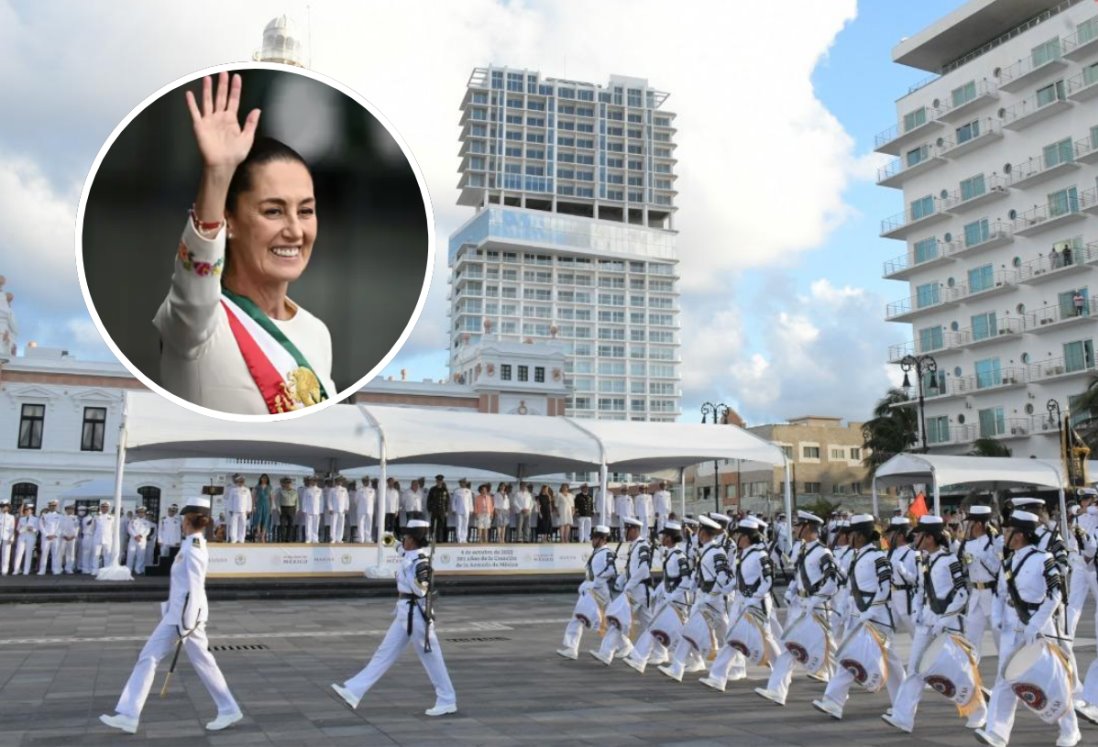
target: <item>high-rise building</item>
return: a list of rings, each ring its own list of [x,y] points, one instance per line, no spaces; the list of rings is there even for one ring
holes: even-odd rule
[[[905,252],[884,264],[884,277],[909,282],[909,293],[886,308],[886,319],[913,325],[912,340],[888,351],[893,364],[910,354],[931,355],[938,371],[924,376],[926,438],[935,452],[964,453],[976,438],[999,438],[1018,456],[1057,456],[1056,423],[1046,408],[1051,399],[1066,413],[1095,371],[1094,340],[1098,318],[1098,274],[1098,103],[1098,5],[1088,0],[974,0],[894,47],[892,60],[933,74],[897,100],[897,124],[876,137],[876,151],[897,157],[878,174],[881,186],[902,190],[905,211],[882,222],[881,236],[905,242]]]
[[[564,346],[568,416],[670,421],[680,414],[680,342],[674,221],[675,172],[674,114],[663,108],[668,95],[651,88],[645,79],[612,76],[606,86],[544,77],[534,71],[490,67],[474,69],[461,105],[459,204],[476,208],[476,214],[450,236],[450,373],[460,376],[462,347],[486,339],[523,342],[554,341]]]
[[[303,68],[307,67],[305,47],[299,31],[293,21],[284,14],[271,20],[264,29],[261,49],[253,53],[253,59],[262,62],[280,63]]]

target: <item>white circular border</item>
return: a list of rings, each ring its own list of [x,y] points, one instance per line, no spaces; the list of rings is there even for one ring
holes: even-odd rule
[[[274,63],[252,62],[246,63],[236,62],[213,66],[183,77],[163,86],[140,102],[113,130],[97,154],[82,188],[76,219],[75,248],[78,277],[87,309],[101,337],[119,361],[149,389],[172,402],[196,413],[228,421],[254,423],[268,423],[308,416],[340,402],[376,377],[392,360],[404,345],[422,314],[432,280],[435,256],[435,227],[433,207],[422,171],[407,144],[388,119],[363,97],[348,86],[315,71]],[[262,415],[252,415],[226,412],[201,406],[167,391],[134,365],[121,351],[105,327],[97,312],[88,288],[83,260],[82,234],[86,204],[99,167],[115,141],[131,122],[155,101],[186,84],[223,71],[233,73],[260,69],[304,76],[335,89],[352,99],[377,119],[400,148],[414,175],[423,200],[428,238],[426,271],[418,301],[406,326],[395,343],[377,365],[351,386],[323,403],[287,413]]]

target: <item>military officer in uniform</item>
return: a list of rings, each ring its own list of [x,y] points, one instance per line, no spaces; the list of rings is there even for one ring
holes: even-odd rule
[[[108,563],[116,540],[115,533],[115,518],[111,510],[111,502],[103,501],[100,505],[100,511],[95,517],[95,529],[93,537],[93,552],[92,573],[97,572],[100,567]]]
[[[280,487],[273,503],[277,513],[278,541],[283,542],[292,542],[298,539],[295,535],[295,520],[297,516],[299,503],[299,495],[292,478],[285,476],[280,479]]]
[[[136,575],[142,575],[145,569],[146,549],[147,539],[152,527],[146,518],[146,506],[138,506],[136,510],[136,517],[130,521],[127,527],[128,542],[127,555],[127,565]]]
[[[450,492],[445,483],[444,475],[438,474],[435,478],[435,485],[430,488],[427,495],[427,509],[430,515],[430,520],[434,524],[435,538],[436,542],[446,542],[448,534],[448,524],[447,520],[451,505]]]
[[[429,522],[418,518],[408,519],[402,539],[401,565],[396,577],[398,598],[392,624],[368,665],[356,675],[342,684],[332,684],[332,688],[347,705],[354,709],[369,690],[397,660],[404,649],[412,645],[435,688],[436,704],[425,712],[429,716],[439,716],[456,712],[456,695],[443,659],[432,617],[426,604],[432,570],[428,556],[423,549],[428,543]]]
[[[300,498],[301,509],[304,515],[305,527],[305,542],[309,544],[319,543],[319,533],[320,517],[324,507],[324,492],[318,485],[318,477],[314,475],[304,478],[305,488],[301,491]]]
[[[823,519],[806,511],[798,511],[795,536],[797,549],[793,564],[793,575],[785,596],[788,605],[787,630],[801,615],[816,615],[828,630],[830,625],[830,601],[838,591],[840,574],[831,550],[820,540],[820,532],[823,525]],[[758,695],[779,705],[785,705],[796,659],[789,650],[781,652],[774,663],[767,687],[754,690]],[[833,659],[835,645],[833,635],[828,635],[825,645],[829,648]]]
[[[31,575],[33,559],[38,532],[38,518],[34,514],[34,503],[24,503],[21,508],[21,515],[16,524],[16,533],[17,537],[13,562],[14,575]]]
[[[178,552],[182,541],[182,520],[178,513],[178,504],[173,504],[169,506],[167,515],[160,519],[157,539],[160,557],[174,559],[174,555]]]
[[[914,530],[916,551],[921,553],[921,576],[914,602],[913,612],[916,628],[907,675],[894,698],[891,711],[882,715],[883,720],[905,733],[912,733],[917,708],[926,682],[918,670],[922,656],[931,642],[944,632],[964,636],[965,628],[963,614],[968,602],[968,581],[964,566],[958,557],[949,551],[950,542],[942,517],[924,514]],[[982,691],[973,696],[979,700],[969,715],[966,727],[975,729],[984,726],[986,711]],[[963,667],[971,666],[967,660],[960,662]]]
[[[96,523],[96,515],[88,512],[82,505],[80,509],[81,537],[80,547],[81,563],[81,572],[87,574],[95,572],[94,563],[94,538]]]
[[[361,484],[354,492],[353,503],[356,525],[356,540],[360,543],[370,543],[372,539],[377,496],[376,485],[372,486],[368,478],[363,477]]]
[[[871,515],[861,514],[850,517],[849,528],[854,555],[847,574],[849,601],[852,616],[846,632],[847,637],[856,633],[861,624],[873,624],[885,637],[884,653],[887,659],[887,690],[892,701],[904,678],[904,668],[892,645],[895,630],[890,607],[890,598],[892,586],[892,564],[876,544],[880,537]],[[837,720],[842,720],[843,709],[854,681],[854,674],[845,668],[839,668],[831,678],[822,698],[812,702],[813,706]]]
[[[1037,548],[1040,517],[1028,511],[1014,510],[1003,536],[1006,549],[1010,552],[1000,578],[995,616],[1001,630],[997,678],[989,701],[986,727],[974,733],[980,741],[993,747],[1007,747],[1012,729],[1018,700],[1004,676],[1006,665],[1017,650],[1046,636],[1054,638],[1061,637],[1053,616],[1063,599],[1060,571],[1052,555]],[[1058,723],[1059,731],[1056,747],[1073,747],[1081,741],[1075,710],[1069,707]],[[1071,688],[1069,684],[1065,689],[1070,693]]]
[[[54,564],[54,574],[58,573],[60,568],[63,573],[70,575],[74,573],[77,563],[77,543],[80,532],[80,523],[78,518],[75,514],[75,506],[71,504],[65,507],[65,512],[61,519],[60,530],[60,562]]]
[[[121,695],[113,715],[102,715],[99,720],[111,727],[131,734],[136,733],[141,713],[154,680],[157,664],[181,645],[199,678],[217,705],[218,716],[206,725],[207,730],[220,731],[241,720],[243,716],[213,656],[209,651],[205,627],[208,617],[208,602],[206,597],[205,582],[209,559],[204,533],[210,522],[210,499],[206,496],[190,499],[183,510],[182,528],[185,538],[171,568],[169,600],[161,605],[162,618],[142,650],[134,669]]]
[[[650,589],[651,568],[653,557],[651,545],[647,536],[643,534],[643,523],[635,517],[628,517],[624,520],[625,540],[631,543],[628,551],[625,576],[618,579],[618,590],[628,598],[634,629],[642,631],[646,629],[650,620]],[[592,656],[607,665],[611,664],[615,654],[625,656],[632,652],[633,646],[629,632],[610,622],[598,650],[588,651]]]
[[[15,539],[15,517],[11,514],[9,502],[0,502],[0,575],[9,575],[12,550]]]
[[[591,530],[594,512],[594,502],[587,484],[585,482],[580,488],[575,497],[575,519],[578,530],[578,541],[587,543],[591,537]]]
[[[1001,564],[996,540],[997,532],[990,522],[992,515],[992,507],[985,505],[970,505],[966,517],[966,537],[960,544],[957,554],[966,570],[969,581],[968,603],[965,615],[966,636],[973,645],[973,652],[978,663],[981,657],[982,640],[992,618]],[[998,631],[991,627],[990,631],[993,642],[998,652]]]
[[[671,512],[671,495],[667,488],[666,483],[661,481],[658,485],[658,489],[653,495],[653,500],[656,524],[657,531],[662,529]]]
[[[39,542],[39,566],[38,575],[45,575],[51,556],[53,561],[53,570],[55,575],[60,572],[60,529],[62,516],[57,510],[58,500],[52,500],[48,502],[46,510],[42,512],[38,518]]]
[[[593,550],[586,563],[585,581],[580,584],[579,595],[592,595],[600,611],[600,617],[611,597],[611,585],[617,576],[616,555],[608,546],[610,527],[598,524],[592,531],[591,543]],[[584,629],[588,625],[574,615],[566,627],[562,647],[556,652],[563,657],[574,660],[578,658],[578,651]],[[599,620],[588,620],[589,626],[598,628]]]
[[[347,480],[342,476],[336,476],[333,480],[333,486],[327,491],[326,500],[326,507],[328,515],[328,523],[330,530],[330,543],[335,544],[343,544],[347,513],[350,507],[350,498],[345,484]]]
[[[247,529],[247,520],[254,507],[251,491],[245,485],[245,477],[240,474],[234,474],[232,478],[233,485],[227,492],[225,496],[225,503],[228,513],[227,543],[244,543]]]
[[[691,571],[682,543],[681,526],[678,521],[666,520],[659,532],[663,552],[662,559],[662,582],[653,603],[655,610],[652,615],[652,623],[639,638],[632,652],[623,658],[626,664],[643,674],[648,663],[665,664],[670,658],[668,647],[678,642],[678,636],[673,639],[665,631],[655,632],[653,628],[662,616],[666,617],[664,610],[669,610],[680,619],[677,625],[680,629],[689,611],[690,602],[689,598]]]

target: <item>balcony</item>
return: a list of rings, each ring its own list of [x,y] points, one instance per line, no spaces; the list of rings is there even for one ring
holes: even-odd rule
[[[964,328],[955,332],[948,332],[946,338],[948,348],[973,348],[1004,340],[1020,337],[1025,329],[1024,320],[1020,317],[1005,316],[996,319],[994,325],[983,329],[970,328]]]
[[[941,201],[935,198],[932,209],[916,214],[911,209],[881,221],[881,237],[885,238],[904,239],[913,231],[940,221],[949,217],[947,213],[941,209]]]
[[[939,112],[927,106],[925,120],[906,129],[902,121],[875,136],[875,151],[886,154],[896,156],[902,155],[903,151],[920,138],[927,135],[941,127],[941,123],[937,119]]]
[[[1077,154],[1074,142],[1070,147],[1070,153],[1056,152],[1054,159],[1047,159],[1044,155],[1031,158],[1011,165],[1011,186],[1017,188],[1025,188],[1073,171],[1079,168],[1075,160]]]
[[[1003,433],[995,436],[1001,440],[1006,440],[1024,438],[1028,438],[1034,431],[1036,417],[1021,417],[1019,418],[1010,418],[1005,420]]]
[[[1012,221],[1013,231],[1016,235],[1029,236],[1068,223],[1086,218],[1085,214],[1080,211],[1081,199],[1071,200],[1067,207],[1045,205],[1035,207],[1023,213]]]
[[[1020,283],[1034,285],[1058,278],[1076,271],[1098,261],[1098,243],[1093,241],[1091,245],[1072,247],[1065,251],[1054,254],[1042,255],[1021,265],[1018,270]]]
[[[950,307],[957,304],[967,293],[967,286],[960,284],[954,287],[939,287],[938,293],[931,296],[924,296],[921,300],[918,295],[901,299],[886,306],[886,320],[898,322],[909,321],[923,314]]]
[[[1077,312],[1073,306],[1061,305],[1048,306],[1034,312],[1024,314],[1026,332],[1036,334],[1073,325],[1083,324],[1094,320],[1098,313],[1098,299],[1086,299],[1081,310]]]
[[[1064,39],[1062,43],[1063,56],[1072,60],[1080,60],[1093,53],[1098,53],[1098,15],[1076,26],[1076,33]]]
[[[948,158],[957,158],[971,151],[993,142],[1000,140],[1003,136],[1001,123],[993,119],[989,119],[985,122],[981,122],[981,129],[978,134],[972,135],[963,140],[958,139],[954,142],[944,142],[942,146],[941,155]]]
[[[958,121],[969,115],[981,106],[999,98],[998,89],[985,80],[976,83],[975,94],[967,99],[953,102],[945,105],[939,110],[938,119],[945,122],[951,122]]]
[[[998,391],[1025,386],[1027,382],[1027,372],[1026,367],[1007,367],[983,374],[976,374],[948,379],[948,384],[955,389],[958,395],[963,395],[993,391]]]
[[[1073,101],[1079,102],[1088,100],[1098,95],[1098,67],[1093,66],[1084,69],[1083,73],[1068,80],[1067,82],[1068,98]]]
[[[943,433],[940,429],[936,432],[932,431],[928,431],[927,437],[928,446],[939,446],[962,445],[970,443],[976,439],[977,429],[975,425],[957,425],[955,426],[949,426]]]
[[[987,286],[977,289],[969,289],[968,293],[963,295],[960,300],[967,302],[992,296],[1012,290],[1019,280],[1016,270],[1000,270],[993,273],[992,279]]]
[[[1028,365],[1030,381],[1038,381],[1044,383],[1055,381],[1072,377],[1083,376],[1095,371],[1095,362],[1088,355],[1072,358],[1052,358]]]
[[[938,240],[937,253],[932,257],[916,262],[915,253],[911,251],[883,263],[883,275],[884,279],[904,280],[919,271],[943,265],[953,259],[947,252],[948,245]]]
[[[987,233],[977,236],[955,239],[947,244],[947,254],[953,257],[960,257],[1003,246],[1014,241],[1011,226],[1002,220],[989,224]]]
[[[999,87],[1003,90],[1010,92],[1016,92],[1036,82],[1046,75],[1066,67],[1067,63],[1060,57],[1058,49],[1055,55],[1039,61],[1035,61],[1032,55],[1020,60],[1001,71]]]
[[[934,144],[927,143],[909,152],[903,156],[894,160],[882,168],[878,169],[878,186],[891,187],[900,187],[905,180],[918,174],[923,173],[944,162],[940,147]]]
[[[1093,189],[1086,191],[1081,194],[1079,199],[1082,210],[1087,213],[1098,215],[1098,186]]]
[[[1009,190],[1009,183],[1006,178],[998,175],[992,175],[984,180],[984,184],[979,192],[969,191],[966,195],[960,190],[953,191],[944,201],[944,209],[954,214],[960,214],[978,206],[1006,197]]]
[[[1072,102],[1066,99],[1062,90],[1057,90],[1052,98],[1034,95],[1007,109],[1003,117],[1004,127],[1015,131],[1023,129],[1054,115],[1072,106]]]
[[[1082,139],[1075,142],[1075,146],[1077,155],[1077,160],[1082,163],[1098,163],[1098,127],[1093,128],[1091,137]]]
[[[923,354],[940,352],[949,349],[945,343],[945,336],[943,335],[940,346],[930,345],[925,346],[918,340],[911,340],[904,343],[893,345],[889,347],[888,356],[889,363],[897,363],[907,355]]]

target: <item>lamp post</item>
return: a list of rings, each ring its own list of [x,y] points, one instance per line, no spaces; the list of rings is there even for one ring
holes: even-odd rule
[[[720,403],[705,402],[701,407],[702,421],[704,425],[707,421],[708,414],[712,414],[714,424],[719,424],[722,418],[726,416],[730,409],[727,405]],[[715,511],[721,513],[719,490],[719,482],[718,461],[714,459],[714,491]]]
[[[911,386],[908,373],[914,369],[917,378],[918,396],[918,418],[921,437],[922,453],[927,453],[928,449],[925,416],[924,374],[932,374],[927,388],[933,393],[937,393],[938,389],[936,360],[931,355],[917,355],[909,354],[898,362],[904,374],[902,386],[905,391],[909,390]]]

